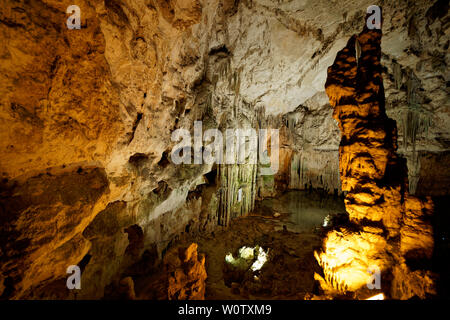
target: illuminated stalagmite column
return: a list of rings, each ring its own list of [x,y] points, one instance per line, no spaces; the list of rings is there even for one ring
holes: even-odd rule
[[[395,121],[386,116],[381,62],[381,30],[375,29],[369,30],[366,25],[361,33],[350,38],[345,48],[337,54],[334,64],[328,68],[326,91],[342,134],[339,152],[339,162],[342,190],[347,192],[345,200],[346,209],[349,215],[350,225],[330,232],[325,239],[322,253],[316,253],[316,257],[324,272],[324,277],[316,275],[326,293],[335,294],[349,292],[356,292],[361,289],[367,289],[367,283],[373,279],[371,272],[381,270],[382,290],[389,296],[402,299],[411,297],[415,295],[423,298],[434,290],[430,272],[418,270],[413,271],[408,268],[408,262],[430,258],[433,250],[432,229],[427,219],[434,209],[430,199],[420,200],[409,195],[408,186],[406,161],[397,155],[397,127]]]

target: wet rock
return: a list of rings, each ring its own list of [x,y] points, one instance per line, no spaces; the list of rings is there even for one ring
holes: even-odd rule
[[[342,192],[338,168],[339,128],[334,120],[324,88],[327,68],[350,35],[359,30],[363,9],[372,3],[365,0],[332,9],[327,1],[275,2],[218,0],[154,1],[150,4],[139,0],[107,1],[79,0],[82,24],[81,30],[68,30],[64,24],[69,1],[48,0],[21,2],[7,0],[0,13],[0,31],[5,40],[0,43],[0,168],[3,208],[1,234],[5,237],[0,266],[8,298],[46,297],[49,287],[62,289],[58,297],[74,297],[64,290],[65,266],[78,263],[88,254],[92,256],[82,275],[84,285],[78,298],[102,298],[106,284],[121,279],[122,272],[139,259],[143,250],[153,247],[159,259],[174,239],[213,229],[217,224],[230,225],[232,218],[249,214],[257,197],[275,196],[286,190],[321,188],[330,193]],[[449,193],[448,165],[441,152],[448,149],[449,126],[447,82],[448,18],[445,1],[402,1],[384,4],[383,76],[387,114],[398,122],[400,152],[408,158],[411,192],[445,195]],[[220,166],[206,189],[194,193],[203,176],[215,170],[208,165],[194,166],[172,164],[170,154],[174,144],[170,135],[178,128],[192,129],[193,120],[203,120],[205,128],[280,128],[280,169],[273,176],[257,177],[257,166]],[[349,207],[355,217],[384,216],[391,208],[381,207],[375,212],[363,207],[365,201],[382,200],[384,190],[372,185],[373,195],[365,193],[350,199]],[[47,175],[47,168],[75,168],[90,175],[91,168],[98,168],[104,178],[86,181],[71,173],[72,185],[63,181],[59,190]],[[378,148],[378,153],[358,157],[359,174],[383,175],[378,165],[389,151]],[[378,127],[360,133],[366,143],[377,145],[383,140]],[[127,237],[123,230],[138,225],[142,230]],[[42,186],[28,189],[29,177],[42,182]],[[397,198],[400,192],[394,187],[385,197]],[[394,215],[389,223],[394,231],[400,222]],[[345,185],[352,186],[352,180],[346,178]],[[350,120],[345,126],[358,124]],[[20,201],[14,194],[20,192]]]

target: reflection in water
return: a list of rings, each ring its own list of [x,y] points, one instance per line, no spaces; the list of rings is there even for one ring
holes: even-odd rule
[[[324,222],[329,214],[333,214],[345,212],[345,206],[342,198],[317,192],[297,191],[290,191],[277,198],[265,199],[258,203],[258,213],[268,216],[274,216],[278,213],[282,215],[281,220],[284,224],[287,224],[289,230],[299,232],[306,232],[317,227],[323,226]]]

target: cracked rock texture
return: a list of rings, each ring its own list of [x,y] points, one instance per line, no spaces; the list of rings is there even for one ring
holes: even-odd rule
[[[68,31],[66,9],[73,2],[52,0],[20,1],[2,0],[0,14],[0,173],[1,177],[0,218],[0,295],[4,298],[102,298],[107,286],[124,278],[122,274],[144,255],[158,261],[173,241],[185,235],[211,230],[218,224],[226,225],[229,218],[244,215],[253,208],[255,199],[273,195],[288,189],[322,188],[330,192],[341,192],[338,157],[340,133],[324,89],[328,67],[333,63],[336,54],[359,29],[367,7],[373,3],[363,0],[328,1],[211,0],[79,0],[82,29]],[[381,51],[387,115],[397,121],[399,153],[406,157],[411,191],[424,195],[448,195],[450,182],[448,167],[449,161],[449,18],[447,1],[403,1],[377,1],[385,9]],[[173,165],[171,133],[178,128],[187,128],[192,133],[194,120],[203,120],[203,128],[259,128],[274,127],[280,129],[280,169],[274,176],[259,176],[254,166]],[[82,290],[76,292],[65,289],[66,268],[74,263],[82,268]]]
[[[178,248],[178,250],[173,250],[168,253],[165,258],[165,264],[166,272],[168,275],[168,287],[167,292],[169,300],[204,300],[205,292],[205,281],[207,277],[205,266],[205,255],[197,253],[198,244],[192,243],[188,248]]]

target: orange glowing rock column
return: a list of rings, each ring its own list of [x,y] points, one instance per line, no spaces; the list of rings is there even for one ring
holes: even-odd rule
[[[397,268],[407,269],[405,257],[411,252],[417,258],[430,258],[433,246],[432,228],[426,220],[434,208],[430,199],[420,200],[409,195],[406,161],[397,155],[397,129],[395,121],[387,117],[385,110],[385,102],[381,62],[381,30],[369,30],[366,26],[358,36],[351,37],[344,49],[338,52],[334,64],[328,68],[328,78],[325,86],[330,103],[334,110],[333,116],[338,122],[342,134],[339,152],[339,162],[342,190],[347,192],[345,203],[351,226],[331,231],[324,240],[323,251],[315,254],[325,276],[315,275],[324,290],[332,294],[354,291],[363,288],[373,278],[369,270],[377,269],[392,275],[400,274]],[[428,288],[412,288],[408,279],[393,279],[388,287],[409,286],[408,293],[391,288],[390,296],[397,298],[406,298],[410,295],[424,296]]]

